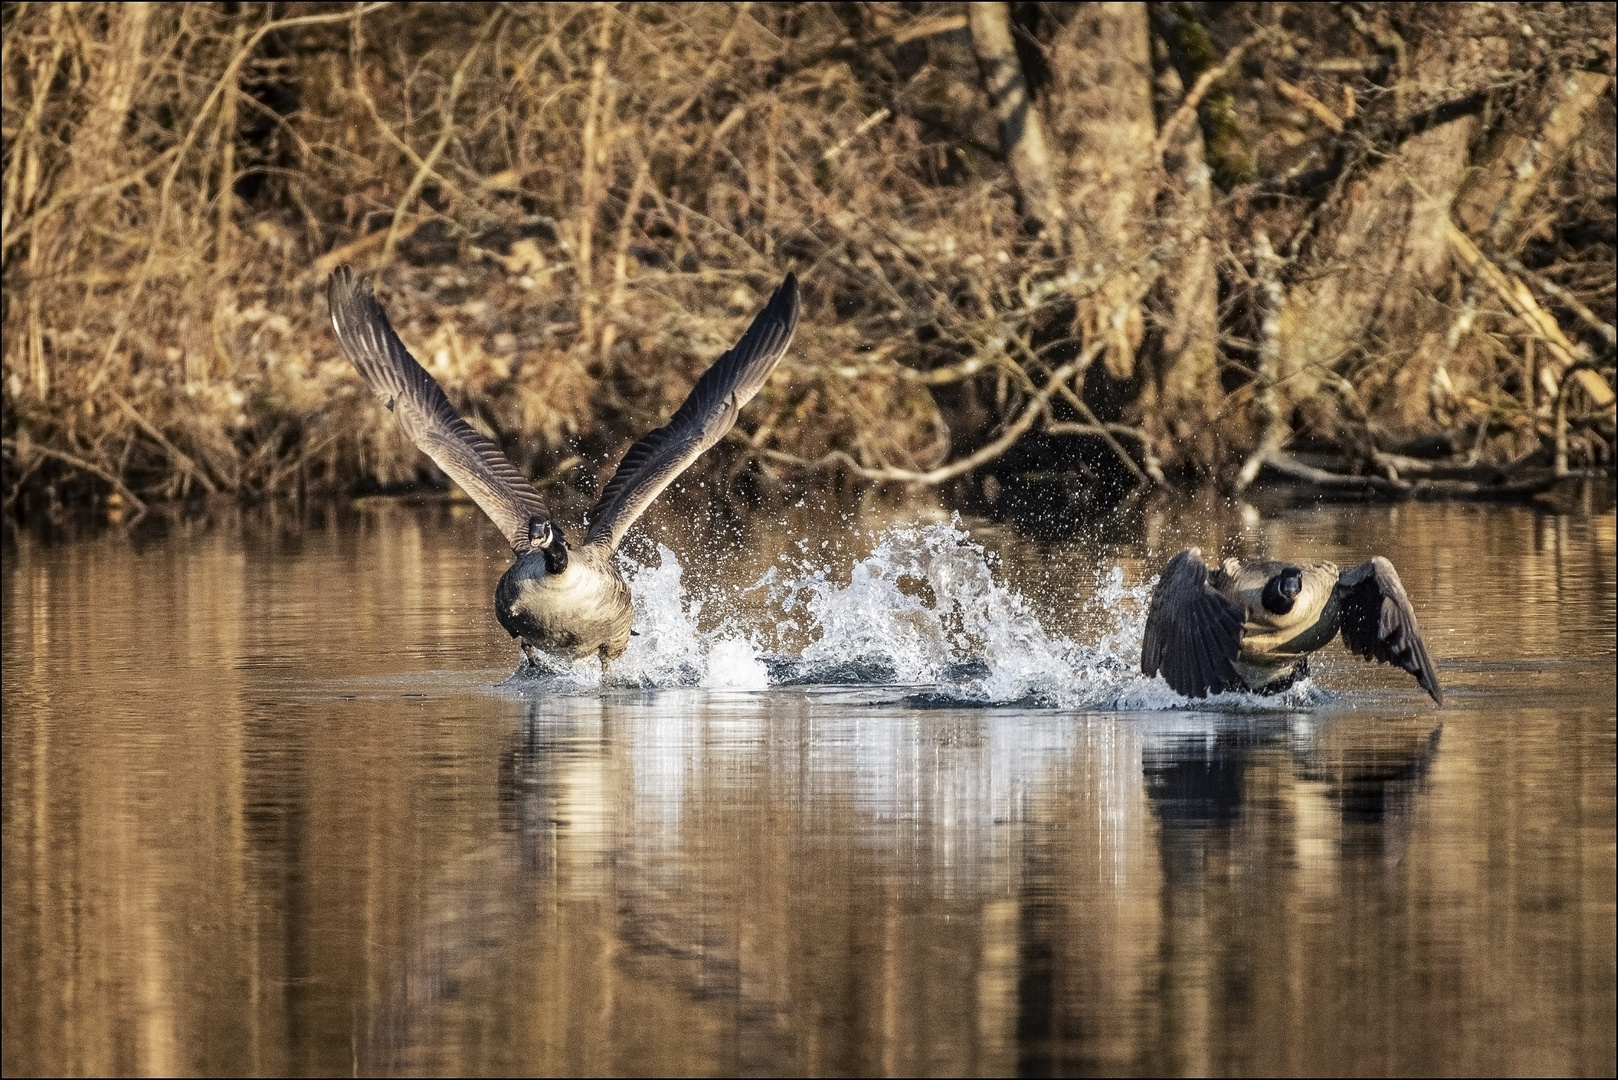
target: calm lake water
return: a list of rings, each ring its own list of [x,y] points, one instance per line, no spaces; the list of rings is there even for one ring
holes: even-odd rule
[[[658,507],[631,548],[640,635],[601,686],[598,666],[513,677],[518,652],[492,617],[491,590],[509,555],[492,526],[464,502],[253,511],[51,545],[11,534],[3,558],[3,1072],[31,1073],[1463,1073],[1608,1074],[1615,1065],[1615,516],[1448,504],[1127,513],[1059,541],[915,507],[730,514],[698,501]],[[1135,673],[1147,583],[1184,543],[1218,551],[1354,562],[1382,552],[1399,567],[1451,701],[1437,710],[1406,675],[1327,650],[1309,682],[1274,700],[1232,695],[1200,709]]]

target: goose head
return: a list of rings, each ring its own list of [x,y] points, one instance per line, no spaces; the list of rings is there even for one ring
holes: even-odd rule
[[[1261,598],[1262,605],[1269,612],[1276,615],[1284,615],[1291,612],[1301,590],[1303,577],[1301,569],[1294,567],[1287,567],[1271,578],[1265,585]]]
[[[552,521],[537,516],[530,518],[528,526],[529,551],[543,554],[547,574],[558,575],[565,571],[569,560],[569,550],[562,532]]]

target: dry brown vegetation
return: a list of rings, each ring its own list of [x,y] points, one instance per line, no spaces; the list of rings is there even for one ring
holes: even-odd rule
[[[951,483],[991,504],[1027,491],[1105,492],[1210,482],[1241,489],[1269,470],[1355,491],[1500,493],[1532,486],[1531,474],[1611,462],[1615,228],[1612,6],[887,4],[687,6],[85,5],[6,5],[3,36],[4,498],[8,514],[27,516],[99,499],[124,507],[200,493],[309,494],[410,481],[429,469],[359,383],[324,325],[323,278],[340,261],[377,273],[401,334],[465,410],[535,476],[594,485],[632,436],[664,416],[789,267],[805,278],[806,316],[789,359],[713,463],[766,488],[785,476]]]

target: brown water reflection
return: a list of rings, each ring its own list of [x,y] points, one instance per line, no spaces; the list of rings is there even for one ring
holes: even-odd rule
[[[5,1073],[392,1072],[710,1073],[1417,1072],[1608,1073],[1615,1071],[1614,515],[1453,506],[1329,507],[1261,514],[1217,507],[1117,522],[1091,537],[1041,546],[997,525],[970,524],[1048,627],[1091,642],[1099,632],[1097,565],[1143,582],[1179,544],[1356,560],[1375,550],[1393,556],[1415,601],[1454,707],[1434,711],[1406,677],[1329,652],[1315,676],[1334,696],[1312,712],[1209,713],[917,706],[903,689],[870,685],[547,693],[495,690],[516,659],[488,608],[501,540],[463,505],[382,506],[281,518],[271,511],[173,525],[163,537],[108,536],[52,546],[13,536],[4,557],[3,1066]],[[740,590],[804,537],[835,578],[889,521],[919,512],[874,509],[847,528],[813,507],[748,520],[674,510],[650,527],[680,558],[706,624],[763,619],[764,592]]]

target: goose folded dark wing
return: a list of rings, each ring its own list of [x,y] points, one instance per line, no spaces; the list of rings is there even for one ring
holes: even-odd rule
[[[788,347],[798,319],[799,303],[796,277],[789,273],[740,340],[707,370],[666,425],[647,434],[631,446],[589,516],[586,544],[613,548],[650,503],[699,456],[732,429],[740,410],[763,386]]]
[[[1183,696],[1198,698],[1242,685],[1234,666],[1240,647],[1245,614],[1242,608],[1209,585],[1208,568],[1197,548],[1186,548],[1170,559],[1150,600],[1142,650],[1142,673],[1150,677],[1161,673],[1168,685]]]
[[[529,549],[530,523],[533,519],[550,520],[550,513],[537,491],[512,465],[495,443],[475,430],[458,414],[441,387],[400,342],[368,281],[358,279],[346,265],[333,272],[327,288],[331,319],[343,352],[395,416],[406,435],[478,504],[520,553]]]
[[[1337,590],[1341,607],[1340,628],[1343,641],[1350,651],[1367,659],[1390,663],[1410,673],[1438,704],[1443,705],[1442,689],[1420,635],[1413,607],[1395,569],[1387,559],[1379,556],[1339,574]]]

